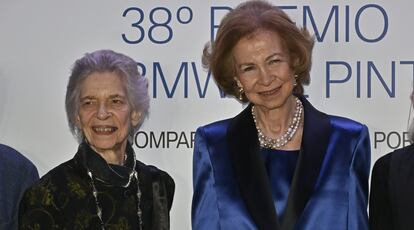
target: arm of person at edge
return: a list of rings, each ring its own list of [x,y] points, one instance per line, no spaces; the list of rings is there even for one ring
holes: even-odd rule
[[[12,210],[11,222],[5,223],[0,223],[0,229],[17,229],[18,225],[18,212],[20,200],[21,200],[26,189],[30,187],[33,183],[39,179],[37,168],[29,161],[25,162],[22,161],[23,165],[8,165],[11,166],[17,166],[17,169],[12,169],[12,172],[15,172],[14,178],[9,178],[9,182],[16,181],[10,184],[4,184],[4,186],[8,186],[9,189],[12,189],[18,194],[17,199],[6,200],[6,202],[17,202],[12,205]]]
[[[352,230],[361,229],[368,229],[368,216],[367,212],[368,198],[368,184],[370,168],[370,162],[371,156],[369,134],[368,129],[364,124],[363,126],[353,152],[350,167],[350,175],[349,198],[348,229]]]
[[[27,169],[25,173],[25,176],[23,181],[21,181],[22,189],[20,192],[19,198],[20,198],[18,203],[17,203],[16,207],[18,210],[20,203],[21,199],[23,199],[23,196],[25,192],[32,184],[38,180],[39,180],[39,175],[37,169],[34,165],[31,164]],[[16,223],[19,223],[18,222],[18,211],[17,211],[14,218]],[[14,228],[15,229],[17,229],[18,225],[19,224],[16,224]]]
[[[371,191],[370,195],[369,216],[369,224],[371,230],[386,230],[393,229],[392,216],[390,198],[388,185],[389,177],[389,173],[390,155],[387,155],[377,160],[373,168],[371,180]]]
[[[217,196],[215,188],[215,181],[213,169],[210,158],[210,155],[205,134],[202,128],[198,128],[195,135],[193,162],[193,184],[194,192],[192,204],[192,230],[201,230],[220,229],[219,222],[219,214],[218,209]]]

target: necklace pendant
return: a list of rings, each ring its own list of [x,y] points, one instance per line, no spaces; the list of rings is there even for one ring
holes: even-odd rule
[[[97,210],[97,214],[100,219],[102,220],[102,211],[99,207]]]

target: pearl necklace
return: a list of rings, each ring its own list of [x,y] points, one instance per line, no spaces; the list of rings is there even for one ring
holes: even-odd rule
[[[139,229],[141,230],[142,228],[142,212],[140,208],[141,194],[141,192],[139,186],[138,172],[135,169],[136,165],[136,161],[135,154],[133,154],[133,160],[134,162],[133,167],[133,171],[129,174],[129,178],[127,183],[121,187],[127,188],[130,184],[133,178],[135,179],[137,186],[137,195],[136,193],[137,199],[137,212],[139,225]],[[95,186],[93,175],[89,168],[87,168],[87,175],[89,176],[91,180],[91,184],[95,201],[97,212],[97,216],[99,217],[101,224],[101,230],[105,230],[104,223],[102,217],[102,208],[99,203],[98,198],[98,192]]]
[[[257,122],[256,117],[254,112],[255,106],[252,106],[251,113],[252,111],[252,115],[258,134],[258,138],[260,145],[260,147],[264,148],[268,148],[272,149],[277,150],[281,148],[287,144],[294,136],[299,126],[301,120],[303,108],[303,106],[300,100],[296,97],[295,96],[296,105],[294,114],[290,123],[287,130],[279,137],[275,139],[265,136],[259,126]]]

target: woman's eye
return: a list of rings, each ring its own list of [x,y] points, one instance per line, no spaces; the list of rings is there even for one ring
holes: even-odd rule
[[[242,72],[246,72],[254,70],[254,67],[253,66],[250,66],[242,68]]]
[[[281,60],[279,59],[273,59],[269,61],[269,64],[275,64],[281,62]]]
[[[96,103],[94,102],[96,101],[90,100],[85,100],[87,101],[82,101],[81,104],[82,107],[87,109],[92,108],[94,107]]]
[[[113,99],[112,102],[114,104],[123,104],[123,101],[120,99]]]
[[[85,106],[91,105],[94,103],[91,101],[85,101],[81,104]]]

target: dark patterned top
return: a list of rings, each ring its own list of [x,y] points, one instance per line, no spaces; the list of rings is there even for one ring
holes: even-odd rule
[[[74,158],[58,166],[43,176],[40,180],[27,190],[20,204],[19,217],[19,229],[101,229],[101,222],[97,214],[97,209],[90,178],[87,174],[87,167],[92,172],[95,186],[98,193],[98,201],[102,209],[102,217],[105,229],[139,229],[137,210],[137,184],[134,178],[127,187],[123,187],[128,181],[128,177],[134,164],[132,147],[128,145],[126,162],[124,166],[109,165],[102,157],[91,149],[88,144],[82,143],[79,148]],[[142,226],[144,230],[154,229],[169,229],[169,212],[171,208],[175,187],[173,179],[165,172],[160,170],[153,166],[148,166],[138,161],[135,166],[139,176],[139,187],[142,193],[140,207],[142,211]]]

